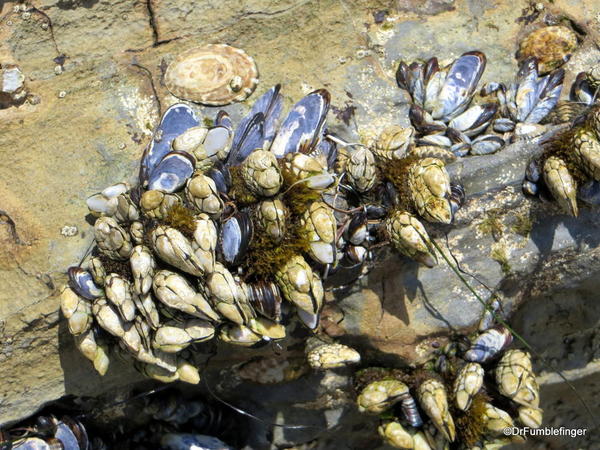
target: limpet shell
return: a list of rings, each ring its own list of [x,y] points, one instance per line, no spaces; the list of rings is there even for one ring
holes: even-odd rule
[[[548,26],[536,30],[527,35],[520,44],[520,46],[517,58],[521,61],[529,57],[536,57],[538,61],[538,68],[541,75],[549,72],[559,67],[567,61],[578,46],[577,34],[569,28],[565,26]]]
[[[246,99],[254,90],[258,82],[258,71],[254,60],[242,50],[225,44],[210,44],[204,46],[193,48],[182,53],[168,66],[164,78],[167,89],[175,96],[181,99],[212,106],[220,106]]]

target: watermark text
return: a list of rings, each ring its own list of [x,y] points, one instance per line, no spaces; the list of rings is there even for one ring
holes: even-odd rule
[[[560,427],[545,427],[541,428],[519,427],[507,427],[503,429],[503,434],[507,436],[521,436],[525,437],[530,436],[566,436],[573,438],[580,436],[585,436],[588,430],[585,428],[567,428],[562,426]]]

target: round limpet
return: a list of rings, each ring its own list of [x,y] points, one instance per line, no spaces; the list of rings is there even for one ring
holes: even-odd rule
[[[211,106],[220,106],[246,99],[254,90],[258,82],[258,71],[254,60],[242,50],[225,44],[210,44],[204,46],[193,48],[182,53],[168,66],[164,78],[167,89],[175,96],[181,99]]]
[[[569,28],[565,26],[560,25],[558,26],[548,26],[535,30],[526,36],[520,44],[517,58],[521,61],[529,57],[535,56],[538,61],[540,75],[545,74],[559,67],[567,61],[578,46],[577,34]]]

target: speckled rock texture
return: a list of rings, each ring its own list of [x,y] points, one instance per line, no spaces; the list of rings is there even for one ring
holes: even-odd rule
[[[548,13],[563,16],[582,29],[579,47],[565,67],[567,86],[578,72],[599,61],[600,9],[596,0],[540,2],[538,9],[527,1],[457,0],[398,1],[318,0],[188,2],[181,0],[41,0],[28,3],[9,1],[0,4],[0,64],[17,64],[25,76],[26,102],[0,110],[0,425],[17,421],[64,395],[96,395],[126,388],[142,377],[114,357],[108,373],[102,379],[76,350],[58,310],[58,288],[66,281],[66,268],[82,259],[93,238],[84,199],[110,184],[135,178],[138,161],[162,110],[176,101],[162,84],[163,69],[182,51],[206,43],[229,43],[255,57],[261,77],[257,91],[245,102],[224,108],[237,120],[248,110],[255,98],[280,81],[288,105],[313,89],[324,87],[332,93],[331,129],[344,138],[369,140],[389,124],[407,124],[407,95],[395,86],[394,73],[399,61],[438,56],[445,63],[473,48],[485,52],[489,62],[481,82],[512,80],[517,68],[515,56],[519,41]],[[467,276],[482,296],[490,296],[483,284],[503,297],[513,325],[551,364],[547,367],[536,357],[536,371],[542,373],[542,405],[547,426],[592,427],[592,421],[573,392],[553,370],[560,368],[599,418],[600,354],[598,292],[600,288],[600,211],[584,209],[577,219],[562,215],[557,206],[531,201],[521,195],[520,184],[528,158],[540,149],[538,140],[516,142],[495,155],[462,159],[448,167],[452,177],[463,181],[469,198],[453,226],[429,229],[443,249],[482,284]],[[335,328],[340,341],[358,348],[367,364],[410,364],[425,360],[435,341],[449,332],[475,329],[482,307],[444,263],[430,270],[388,251],[379,255],[372,272],[350,288],[327,293],[343,319]],[[229,399],[243,398],[260,417],[281,423],[308,423],[319,427],[302,430],[274,429],[273,444],[287,447],[311,442],[313,448],[337,448],[341,438],[349,448],[374,448],[376,440],[376,422],[358,414],[352,402],[347,371],[308,375],[275,387],[221,380],[218,392]],[[592,448],[599,445],[598,436],[589,431],[584,438],[535,438],[529,443],[545,448]],[[219,371],[258,354],[273,354],[270,348],[257,351],[226,348],[210,362]],[[199,114],[213,119],[218,109],[198,107]],[[303,351],[296,346],[283,350],[282,357],[297,356]],[[268,447],[266,435],[256,434],[255,448]]]

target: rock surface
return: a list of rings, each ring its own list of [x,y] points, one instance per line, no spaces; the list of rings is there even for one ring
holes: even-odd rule
[[[398,61],[438,55],[445,62],[475,47],[488,55],[488,67],[481,82],[513,79],[518,39],[548,12],[563,13],[587,31],[579,49],[566,65],[567,80],[599,59],[600,10],[594,0],[555,0],[539,11],[523,0],[511,2],[434,0],[416,1],[285,0],[221,1],[216,8],[211,2],[157,1],[42,0],[31,5],[5,1],[0,7],[0,64],[17,64],[25,76],[26,102],[0,109],[0,211],[0,259],[0,424],[16,421],[63,395],[98,395],[130,384],[142,377],[115,358],[107,375],[101,379],[77,351],[58,312],[57,288],[66,281],[65,269],[83,257],[92,239],[84,198],[110,184],[134,178],[139,158],[162,110],[175,101],[161,83],[161,70],[179,53],[200,43],[225,42],[245,49],[257,62],[262,79],[250,103],[273,84],[283,82],[287,104],[316,88],[325,87],[332,92],[331,128],[343,137],[369,139],[390,123],[406,123],[406,95],[396,87],[393,77]],[[462,159],[449,170],[464,183],[469,197],[454,226],[433,231],[438,241],[463,269],[503,296],[507,311],[516,311],[512,323],[554,367],[544,367],[539,360],[536,370],[543,373],[542,402],[547,425],[591,428],[591,419],[567,385],[552,370],[564,370],[583,399],[597,398],[600,360],[598,281],[600,270],[600,224],[598,211],[585,209],[577,219],[563,216],[556,206],[525,200],[519,186],[527,159],[538,149],[535,141],[518,142],[495,155]],[[358,347],[368,363],[406,364],[423,360],[432,349],[431,342],[450,330],[473,330],[483,309],[445,264],[428,270],[391,253],[381,255],[370,274],[350,289],[329,294],[343,313],[340,341]],[[341,439],[358,448],[374,439],[375,422],[359,415],[351,404],[348,380],[343,374],[326,373],[302,378],[275,388],[251,385],[236,389],[260,414],[280,423],[312,423],[331,430],[276,430],[272,439],[279,445],[301,444],[319,438],[319,448],[329,448]],[[257,354],[251,350],[238,350],[232,355],[218,355],[216,367],[229,365]],[[584,438],[559,440],[562,449],[598,445],[590,431]],[[236,120],[249,108],[245,103],[225,107]],[[490,295],[484,286],[467,277],[485,299]],[[212,119],[217,111],[198,107],[199,112]],[[222,395],[236,396],[223,385]],[[344,111],[355,113],[344,123]],[[293,347],[285,355],[298,354]]]

